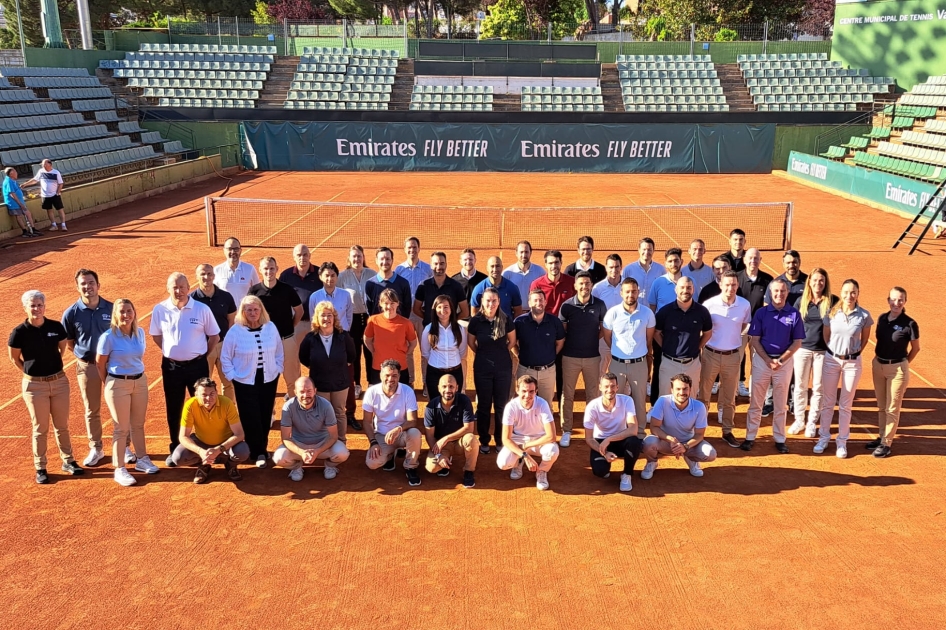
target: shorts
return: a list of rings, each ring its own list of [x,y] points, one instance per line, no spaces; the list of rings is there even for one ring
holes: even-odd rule
[[[43,197],[42,202],[42,209],[47,210],[54,208],[58,210],[63,210],[64,206],[60,195],[56,195],[49,197]]]
[[[15,207],[7,204],[8,214],[11,216],[20,216],[24,215],[24,209],[20,206]]]

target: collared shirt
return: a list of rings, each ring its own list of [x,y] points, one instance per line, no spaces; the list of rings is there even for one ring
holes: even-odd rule
[[[46,198],[59,195],[59,187],[64,183],[60,171],[54,168],[48,171],[44,168],[41,168],[35,177],[38,181],[40,185],[40,194],[42,198]]]
[[[599,343],[601,326],[607,313],[607,309],[603,301],[590,295],[589,300],[582,305],[576,296],[567,300],[561,307],[559,317],[566,326],[566,333],[565,342],[562,349],[562,355],[577,358],[591,358],[599,356]]]
[[[66,310],[62,317],[62,322],[67,334],[67,339],[75,341],[74,352],[76,358],[88,363],[94,361],[99,337],[110,328],[113,307],[112,303],[100,297],[98,305],[94,309],[90,308],[80,299]]]
[[[481,271],[475,270],[473,275],[469,277],[465,276],[462,270],[460,272],[452,276],[452,279],[460,284],[464,291],[468,304],[472,307],[472,295],[474,288],[489,277]]]
[[[465,291],[460,283],[448,277],[444,278],[442,286],[437,286],[435,277],[431,277],[420,284],[414,293],[415,300],[422,303],[423,325],[429,324],[433,315],[433,301],[442,294],[448,296],[452,302],[452,308],[459,312],[459,304],[467,300]]]
[[[304,308],[302,321],[311,321],[311,312],[309,309],[310,295],[324,286],[319,276],[319,267],[310,263],[309,268],[304,276],[300,275],[296,266],[294,265],[282,271],[279,276],[278,280],[292,287],[298,295]]]
[[[182,427],[191,427],[196,438],[207,445],[214,446],[221,444],[233,436],[231,425],[239,424],[240,420],[235,404],[228,398],[224,396],[219,396],[216,404],[212,410],[208,412],[200,403],[199,399],[195,397],[188,399],[185,403],[182,410],[181,423]]]
[[[513,427],[512,432],[513,441],[521,444],[542,437],[546,434],[546,425],[554,424],[552,413],[548,402],[536,395],[531,409],[525,409],[517,396],[508,402],[504,409],[502,420],[502,425]]]
[[[720,284],[716,282],[714,278],[710,283],[703,287],[703,288],[699,293],[698,302],[705,305],[708,300],[721,294],[721,289]],[[737,287],[736,295],[739,297],[744,297],[741,288]]]
[[[219,335],[219,328],[209,307],[190,298],[183,308],[179,309],[170,298],[155,306],[152,315],[149,332],[151,336],[162,336],[162,356],[175,361],[189,361],[207,353],[207,336]]]
[[[522,307],[523,304],[520,292],[516,284],[503,276],[498,285],[493,285],[489,277],[480,282],[473,290],[470,302],[471,307],[481,308],[482,298],[486,288],[496,288],[499,294],[500,300],[500,308],[511,321],[513,319],[513,307]]]
[[[256,269],[248,263],[241,261],[235,270],[231,269],[229,261],[225,261],[214,267],[215,278],[214,282],[215,286],[229,292],[238,306],[252,286],[261,282]]]
[[[262,282],[253,286],[248,290],[248,295],[253,295],[259,298],[263,304],[272,322],[278,330],[280,337],[285,338],[294,334],[294,319],[295,315],[294,308],[301,305],[300,298],[294,289],[285,283],[277,280],[272,287],[267,287]]]
[[[751,322],[751,308],[747,300],[736,295],[732,304],[726,304],[721,295],[710,299],[703,305],[711,315],[713,326],[713,334],[708,347],[721,351],[727,351],[742,348],[742,333]]]
[[[583,427],[587,430],[593,430],[593,439],[600,440],[616,435],[628,428],[628,416],[636,418],[636,410],[634,400],[629,396],[621,394],[616,394],[613,407],[610,411],[604,408],[602,397],[595,398],[586,405],[583,422]]]
[[[590,263],[587,267],[579,260],[567,266],[564,271],[565,274],[574,277],[581,271],[588,271],[591,275],[591,279],[593,284],[597,283],[605,279],[607,274],[605,266],[598,263],[592,259]]]
[[[606,278],[593,286],[592,295],[602,300],[609,309],[622,303],[621,287],[623,286],[621,278],[616,285],[611,285],[608,279]]]
[[[500,335],[496,328],[499,324],[496,318],[490,320],[481,312],[471,318],[468,329],[468,335],[477,338],[477,349],[474,356],[473,368],[474,372],[511,371],[512,363],[508,346],[508,334],[513,328],[514,324],[510,317],[506,319],[505,334]]]
[[[365,290],[367,314],[372,315],[381,314],[380,296],[383,291],[389,288],[395,291],[399,299],[398,314],[406,318],[410,318],[413,302],[413,293],[407,280],[395,273],[386,280],[380,272],[367,281]]]
[[[137,327],[134,336],[127,335],[119,329],[106,331],[99,338],[97,346],[97,354],[101,356],[107,356],[106,370],[109,375],[135,375],[144,373],[145,369],[143,359],[146,348],[145,335],[143,328]]]
[[[656,324],[655,314],[638,299],[636,309],[632,312],[628,312],[624,307],[623,303],[609,309],[602,324],[605,329],[612,331],[611,354],[620,359],[637,359],[646,356],[650,351],[646,337],[647,329],[653,329]]]
[[[745,260],[745,250],[743,251],[743,255],[738,258],[734,256],[730,250],[721,254],[729,263],[732,271],[739,272],[743,271],[746,267]]]
[[[310,297],[307,306],[309,312],[314,314],[315,308],[319,302],[326,301],[330,302],[336,310],[339,319],[339,323],[343,330],[350,331],[353,318],[353,307],[352,294],[348,291],[337,286],[330,296],[324,287],[313,292]]]
[[[475,417],[472,403],[469,397],[462,393],[456,393],[451,409],[445,410],[442,405],[442,397],[435,397],[426,407],[423,425],[427,428],[433,428],[435,439],[439,439],[456,432],[465,425],[475,422]]]
[[[647,302],[656,313],[665,306],[676,300],[676,282],[669,273],[667,273],[655,279],[652,284],[648,293]],[[694,296],[698,294],[694,291]]]
[[[378,273],[368,268],[362,268],[360,281],[356,275],[354,269],[348,268],[340,272],[337,285],[351,293],[353,301],[353,312],[356,314],[362,314],[367,313],[366,298],[366,290],[368,282]]]
[[[707,413],[705,405],[691,396],[683,410],[679,409],[673,399],[672,395],[663,395],[658,398],[657,403],[653,406],[648,414],[649,418],[662,421],[661,427],[664,432],[683,442],[688,441],[693,438],[697,429],[705,429],[707,425]]]
[[[551,365],[555,362],[556,352],[556,341],[565,339],[565,330],[560,319],[546,312],[543,317],[541,322],[536,322],[531,313],[527,312],[519,316],[514,322],[519,349],[520,364],[527,367],[538,367]]]
[[[329,436],[328,427],[337,426],[337,420],[331,403],[326,399],[317,395],[312,405],[307,409],[303,408],[298,399],[294,396],[283,404],[279,427],[291,428],[291,441],[297,444],[312,445],[319,444]]]
[[[215,287],[213,295],[208,297],[199,287],[190,293],[190,297],[210,308],[212,312],[220,330],[220,341],[222,342],[229,328],[229,315],[236,313],[237,307],[232,295],[228,292],[222,289]]]
[[[424,281],[432,277],[433,273],[430,265],[420,260],[411,268],[408,261],[399,264],[394,270],[396,274],[407,280],[410,287],[411,296],[415,295],[418,288]]]
[[[3,193],[4,203],[10,208],[18,208],[26,206],[22,191],[17,181],[7,176],[5,176],[3,184]],[[14,203],[14,199],[20,203],[18,204]]]
[[[626,265],[622,273],[622,278],[634,278],[638,283],[640,292],[639,299],[649,304],[649,296],[653,282],[659,277],[665,274],[666,270],[664,266],[656,262],[652,262],[649,270],[644,270],[639,260]]]
[[[893,320],[889,319],[889,311],[881,315],[877,323],[876,334],[877,341],[876,350],[876,357],[886,360],[905,360],[909,353],[908,348],[909,343],[919,339],[919,328],[916,321],[903,312]]]
[[[808,279],[808,275],[799,271],[799,277],[794,281],[789,279],[784,272],[775,278],[783,280],[788,284],[789,290],[788,296],[786,300],[787,304],[793,305],[801,298]],[[771,302],[771,292],[768,286],[765,292],[764,302],[767,304]]]
[[[746,269],[738,272],[740,295],[749,302],[754,315],[765,303],[765,293],[773,279],[771,275],[763,271],[759,270],[755,279],[750,278]]]
[[[546,274],[544,268],[531,262],[528,270],[521,269],[518,261],[508,267],[503,271],[502,276],[513,283],[518,289],[522,300],[527,303],[529,291],[533,282]]]
[[[411,342],[416,341],[417,337],[413,324],[405,317],[397,315],[390,321],[380,314],[369,317],[364,334],[364,339],[372,339],[374,344],[374,352],[372,356],[374,369],[379,369],[383,360],[392,359],[398,360],[403,369],[407,369],[407,351]]]
[[[383,435],[398,426],[403,425],[406,420],[408,411],[417,411],[418,407],[413,389],[407,385],[399,383],[398,388],[394,395],[389,397],[384,393],[382,384],[374,385],[365,390],[362,404],[363,410],[374,414],[373,421],[375,432]]]
[[[704,306],[692,301],[688,309],[683,311],[676,300],[656,313],[656,331],[661,331],[663,335],[662,351],[664,355],[679,358],[696,358],[700,356],[701,348],[700,344],[702,333],[713,330],[713,322],[709,312]]]
[[[546,274],[532,282],[530,290],[540,289],[545,296],[547,302],[545,311],[551,314],[557,316],[562,305],[565,301],[576,295],[574,284],[574,278],[564,274],[560,274],[556,282],[551,282]]]
[[[421,355],[428,360],[430,366],[439,369],[446,369],[460,366],[468,348],[467,341],[468,332],[466,326],[459,326],[461,338],[458,343],[450,327],[444,327],[438,322],[432,322],[425,327],[420,338]],[[431,348],[429,337],[431,329],[434,325],[439,326],[437,348]]]
[[[802,313],[805,332],[805,338],[802,343],[802,348],[808,350],[816,352],[825,352],[828,348],[823,336],[824,322],[820,309],[820,305],[810,302],[806,312]],[[832,295],[828,304],[827,312],[838,302],[839,297]],[[801,310],[801,297],[792,305],[797,309]]]
[[[839,308],[833,316],[829,313],[824,319],[824,325],[829,328],[831,333],[828,343],[828,350],[835,354],[845,355],[857,353],[862,351],[861,340],[861,333],[863,329],[871,326],[875,323],[869,312],[860,306],[856,306],[850,314],[845,314],[843,308]]]
[[[63,370],[63,364],[62,357],[59,351],[59,343],[67,339],[66,332],[61,322],[45,317],[43,324],[39,326],[33,326],[27,320],[14,328],[9,337],[8,346],[21,350],[24,374],[36,377],[52,376]]]
[[[792,345],[795,340],[803,340],[805,336],[804,326],[801,315],[793,306],[785,305],[780,310],[771,305],[767,305],[755,312],[748,332],[749,336],[760,338],[760,343],[764,351],[771,357],[777,357],[782,354]]]
[[[683,275],[689,278],[693,281],[694,289],[693,295],[698,297],[704,287],[715,281],[712,266],[705,263],[698,269],[694,269],[691,261],[681,270]]]

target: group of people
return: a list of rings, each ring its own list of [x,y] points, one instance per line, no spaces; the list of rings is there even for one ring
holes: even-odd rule
[[[52,160],[44,159],[39,170],[34,177],[24,183],[23,187],[39,186],[42,203],[41,208],[47,212],[50,223],[49,231],[68,231],[61,194],[64,183],[60,171],[54,168]],[[8,214],[16,221],[22,232],[21,236],[25,238],[43,236],[35,227],[35,222],[31,212],[27,206],[22,189],[17,180],[19,174],[14,167],[8,167],[3,170],[5,175],[2,187],[3,202],[7,207]]]
[[[693,240],[686,263],[680,247],[666,250],[663,264],[655,261],[653,239],[640,239],[637,260],[626,265],[617,253],[597,263],[591,236],[579,238],[577,261],[564,267],[561,251],[545,251],[542,267],[533,262],[530,242],[520,242],[511,266],[492,255],[481,273],[474,250],[463,250],[458,274],[447,276],[447,255],[435,251],[428,264],[420,259],[420,242],[411,236],[404,243],[405,261],[395,267],[393,250],[383,247],[374,252],[377,271],[366,268],[364,249],[352,245],[344,271],[332,261],[315,265],[304,243],[293,248],[293,265],[281,271],[275,258],[264,257],[257,268],[244,261],[238,238],[224,242],[224,263],[198,265],[193,291],[186,275],[175,272],[167,279],[168,298],[153,308],[148,332],[159,350],[169,436],[167,466],[196,465],[195,483],[206,482],[215,463],[223,464],[230,479],[241,479],[238,463],[289,468],[292,481],[302,480],[305,466],[320,462],[329,480],[348,457],[347,432],[363,431],[369,443],[365,461],[369,469],[394,470],[399,456],[410,486],[420,485],[421,443],[427,441],[426,471],[447,477],[462,454],[464,486],[473,488],[478,457],[496,452],[496,465],[520,480],[524,469],[535,473],[537,488],[549,488],[548,474],[562,449],[571,445],[578,378],[585,386],[584,434],[594,475],[607,479],[614,459],[624,458],[619,490],[630,491],[636,459],[647,459],[640,478],[652,478],[660,455],[682,457],[694,477],[718,454],[705,436],[710,398],[715,393],[724,444],[752,451],[763,417],[772,417],[775,450],[788,454],[787,435],[818,437],[812,452],[824,453],[831,444],[835,404],[838,408],[835,455],[846,458],[854,394],[862,371],[861,355],[876,323],[876,350],[872,370],[878,408],[878,438],[866,444],[876,458],[890,455],[913,360],[920,350],[918,324],[905,313],[907,290],[895,286],[888,295],[889,310],[875,320],[860,304],[857,280],[844,280],[836,297],[824,268],[802,272],[800,254],[791,249],[782,256],[783,273],[774,278],[761,269],[762,255],[738,228],[730,234],[730,250],[705,263],[705,242]],[[46,445],[51,418],[65,473],[83,474],[73,455],[68,426],[70,385],[63,368],[66,349],[74,354],[90,447],[83,467],[103,461],[101,402],[103,392],[113,423],[112,461],[117,484],[134,485],[132,470],[149,475],[159,471],[146,452],[144,427],[149,395],[144,363],[146,336],[131,300],[101,298],[97,273],[81,268],[75,277],[79,298],[58,321],[46,317],[44,294],[29,290],[21,299],[28,319],[13,330],[8,342],[11,361],[23,372],[23,397],[32,420],[36,482],[48,483]],[[744,439],[734,437],[736,395],[750,398]],[[273,454],[267,450],[273,418],[278,416],[282,442]],[[416,391],[429,400],[421,423]],[[281,411],[274,409],[281,378],[285,388]],[[355,408],[360,397],[364,418],[356,421]],[[466,393],[470,372],[476,404]]]

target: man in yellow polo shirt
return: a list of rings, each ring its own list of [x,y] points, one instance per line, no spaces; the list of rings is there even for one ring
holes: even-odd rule
[[[213,463],[222,462],[231,481],[238,481],[242,479],[236,465],[249,457],[249,449],[244,440],[244,432],[234,403],[226,397],[218,395],[216,382],[204,376],[195,383],[195,395],[184,403],[179,437],[180,443],[171,455],[171,459],[176,466],[197,464],[197,471],[194,478],[195,485],[205,483],[208,479]]]

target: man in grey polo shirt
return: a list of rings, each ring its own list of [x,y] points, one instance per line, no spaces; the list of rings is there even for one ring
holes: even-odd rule
[[[618,377],[619,393],[628,394],[633,398],[635,406],[635,416],[641,420],[638,424],[638,435],[643,439],[645,420],[647,387],[647,380],[652,364],[653,338],[656,322],[654,313],[639,300],[640,292],[638,282],[632,278],[627,278],[621,283],[622,295],[622,303],[608,310],[603,323],[603,337],[610,350],[611,359],[610,371]]]
[[[349,451],[343,442],[338,440],[337,422],[334,410],[329,401],[317,395],[316,388],[309,377],[299,377],[294,384],[294,396],[283,404],[280,426],[283,443],[278,447],[273,455],[275,465],[290,469],[289,478],[294,481],[301,481],[304,475],[303,466],[313,464],[318,460],[325,460],[324,475],[326,479],[334,479],[337,475],[339,465],[348,459]]]

